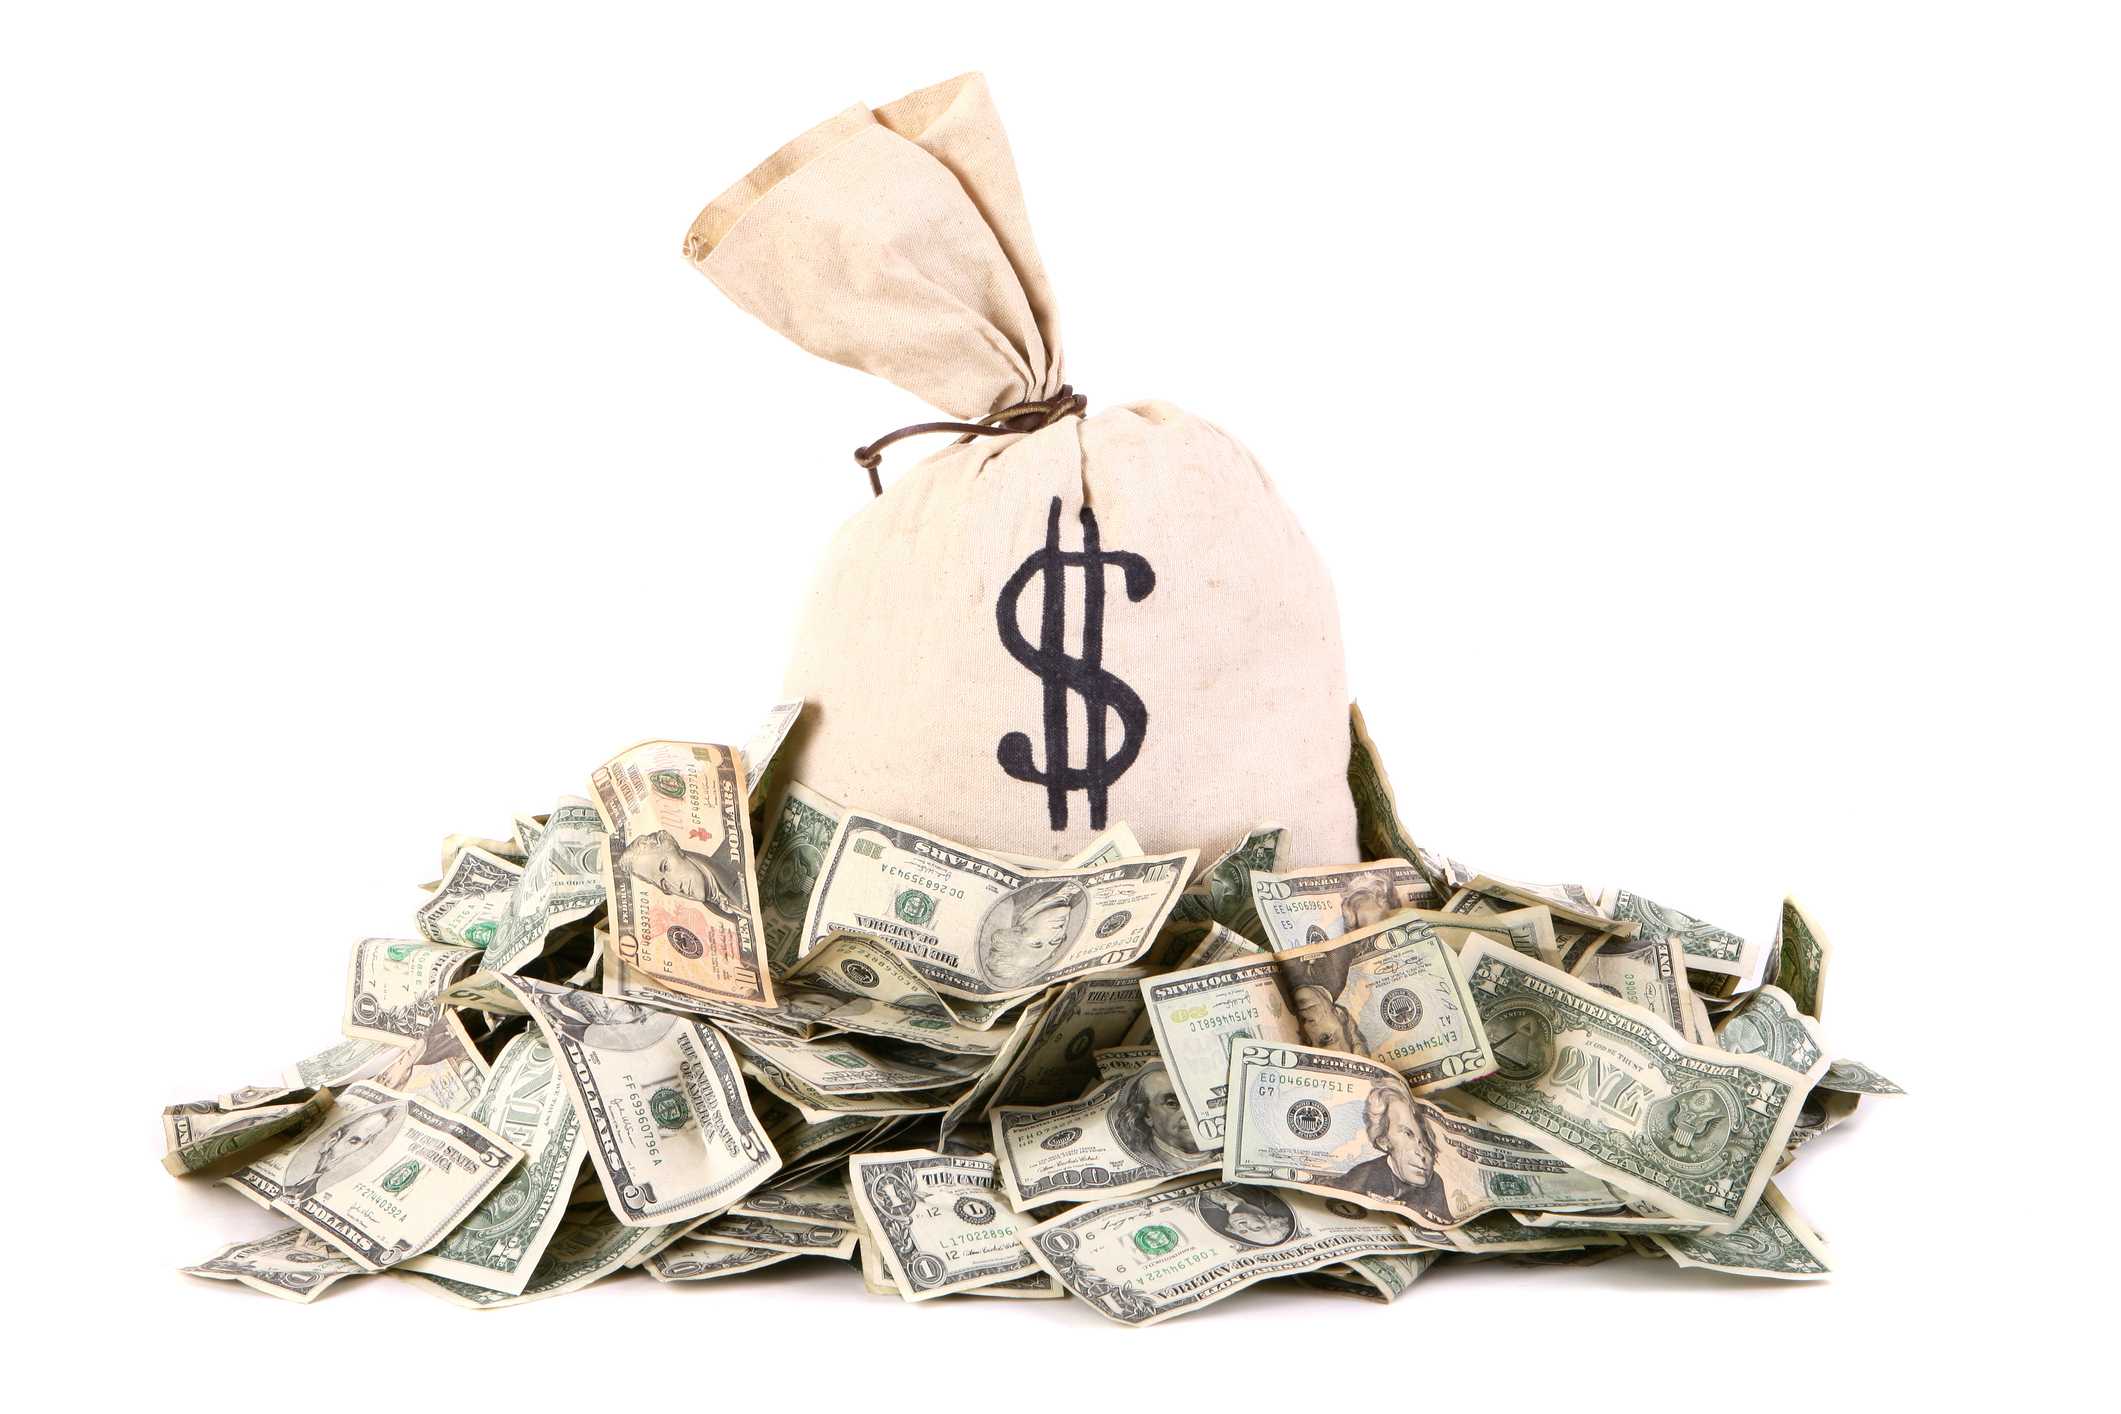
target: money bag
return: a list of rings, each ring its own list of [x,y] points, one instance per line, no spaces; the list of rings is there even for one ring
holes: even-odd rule
[[[740,306],[812,353],[883,377],[957,420],[932,456],[899,475],[836,535],[810,588],[785,685],[808,705],[784,752],[786,776],[837,802],[997,852],[1061,859],[1112,823],[1126,822],[1149,851],[1197,847],[1209,858],[1263,823],[1287,829],[1282,868],[1358,858],[1347,772],[1351,729],[1337,608],[1326,568],[1253,456],[1221,428],[1162,401],[1085,409],[1064,380],[1055,299],[1033,240],[1011,152],[984,80],[975,73],[923,90],[882,108],[853,107],[793,140],[705,208],[687,233],[685,256]]]

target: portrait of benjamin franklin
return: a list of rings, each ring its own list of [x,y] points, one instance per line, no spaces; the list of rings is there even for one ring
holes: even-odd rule
[[[677,1024],[678,1017],[636,1003],[589,992],[572,991],[539,997],[546,1020],[556,1029],[587,1047],[608,1051],[640,1051],[661,1042]]]
[[[629,843],[614,861],[615,868],[670,896],[693,901],[732,921],[748,916],[748,888],[723,851],[707,854],[686,851],[668,831],[655,831]]]
[[[1073,879],[1034,879],[993,902],[982,919],[977,934],[977,959],[983,978],[1000,989],[1015,989],[1031,985],[1057,968],[1085,927],[1089,905],[1085,888]]]
[[[282,1198],[295,1203],[314,1196],[320,1190],[357,1177],[387,1152],[391,1141],[405,1122],[406,1108],[402,1102],[372,1107],[344,1117],[314,1132],[290,1157]]]
[[[1431,1128],[1428,1114],[1402,1089],[1382,1082],[1373,1085],[1364,1102],[1365,1134],[1379,1155],[1352,1167],[1342,1177],[1340,1185],[1351,1193],[1378,1198],[1413,1209],[1423,1221],[1442,1228],[1452,1223],[1449,1198],[1438,1167],[1439,1141]]]
[[[1246,1247],[1273,1247],[1286,1242],[1294,1235],[1296,1224],[1293,1212],[1281,1198],[1268,1189],[1252,1185],[1231,1183],[1200,1194],[1194,1201],[1196,1211],[1206,1225],[1218,1233]]]
[[[1123,1149],[1141,1166],[1173,1175],[1197,1162],[1202,1155],[1192,1136],[1190,1124],[1163,1063],[1154,1062],[1127,1077],[1113,1098],[1108,1111],[1111,1130]]]

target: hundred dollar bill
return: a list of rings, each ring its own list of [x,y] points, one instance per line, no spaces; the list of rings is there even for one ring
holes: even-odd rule
[[[1285,992],[1277,959],[1268,954],[1178,971],[1146,979],[1140,984],[1155,1044],[1168,1064],[1170,1079],[1197,1146],[1208,1154],[1222,1148],[1226,1118],[1227,1089],[1232,1045],[1243,1040],[1299,1041],[1303,1034]]]
[[[1377,1254],[1416,1251],[1422,1247],[1409,1224],[1341,1201],[1210,1178],[1147,1194],[1084,1204],[1030,1229],[1024,1238],[1037,1263],[1100,1314],[1129,1326],[1147,1326],[1198,1310],[1255,1283]]]
[[[1791,997],[1777,986],[1767,985],[1756,990],[1715,1028],[1714,1038],[1726,1051],[1763,1057],[1800,1074],[1815,1084],[1825,1085],[1830,1062],[1818,1024],[1799,1010]]]
[[[1350,932],[1370,928],[1394,915],[1439,902],[1420,872],[1403,859],[1387,859],[1365,864],[1318,867],[1284,873],[1255,872],[1249,877],[1253,902],[1271,947],[1279,953],[1329,940]]]
[[[942,996],[989,1000],[1021,995],[1080,975],[1125,966],[1146,951],[1175,903],[1196,858],[1194,851],[1113,862],[1080,870],[1027,871],[918,830],[854,812],[841,825],[814,892],[803,935],[811,946],[838,931],[882,940],[904,955]]]
[[[751,881],[754,876],[748,802],[735,752],[721,745],[655,741],[625,751],[593,772],[591,787],[609,833],[605,870],[613,948],[622,961],[658,985],[726,1005],[772,1007],[774,999],[763,948],[763,926]]]
[[[1461,956],[1499,1066],[1497,1074],[1461,1087],[1452,1094],[1474,1117],[1539,1145],[1589,1175],[1604,1180],[1666,1212],[1730,1230],[1745,1219],[1765,1186],[1810,1086],[1803,1076],[1773,1062],[1690,1044],[1655,1018],[1565,974],[1478,939]]]
[[[1456,955],[1428,925],[1411,919],[1392,921],[1277,956],[1277,962],[1304,1037],[1309,1043],[1370,1057],[1396,1070],[1416,1093],[1431,1093],[1493,1072],[1496,1065]]]
[[[709,1280],[775,1265],[811,1254],[796,1250],[784,1250],[687,1238],[650,1257],[643,1265],[651,1277],[660,1282],[683,1282]]]
[[[192,1102],[166,1107],[162,1115],[165,1147],[164,1166],[172,1174],[180,1177],[212,1167],[238,1154],[255,1149],[280,1135],[314,1121],[333,1102],[330,1090],[264,1092],[277,1097],[274,1103],[245,1104],[243,1092],[209,1101]]]
[[[587,917],[606,902],[603,882],[607,830],[596,808],[584,799],[563,798],[549,816],[525,862],[481,965],[488,970],[514,973],[542,954],[556,930]]]
[[[1822,1016],[1824,979],[1831,951],[1825,935],[1808,913],[1792,898],[1784,899],[1771,952],[1774,959],[1766,979],[1782,988],[1801,1012],[1818,1021]]]
[[[426,1032],[440,1014],[440,994],[482,955],[478,948],[400,940],[371,938],[355,944],[349,966],[347,1000],[340,1030],[348,1037],[402,1045]]]
[[[982,1156],[911,1150],[857,1155],[849,1163],[851,1191],[863,1232],[874,1237],[862,1245],[873,1248],[902,1298],[912,1303],[972,1290],[1031,1274],[1037,1269],[1019,1237],[1025,1224],[1004,1205],[997,1183],[995,1160]]]
[[[791,780],[781,793],[776,808],[769,812],[771,823],[758,861],[759,902],[765,948],[776,976],[795,965],[804,943],[803,926],[813,889],[844,812],[837,804]]]
[[[1052,1202],[1079,1201],[1143,1191],[1180,1176],[1214,1169],[1217,1158],[1194,1142],[1190,1124],[1161,1062],[1097,1085],[1078,1099],[1042,1107],[997,1106],[990,1115],[994,1154],[999,1163],[1001,1190],[1018,1213]]]
[[[433,895],[415,911],[415,923],[422,936],[432,943],[483,949],[496,936],[501,920],[506,914],[511,894],[522,873],[521,866],[479,847],[467,847],[458,853]]]
[[[735,1245],[756,1247],[848,1260],[853,1259],[856,1235],[852,1226],[838,1226],[797,1221],[786,1218],[731,1213],[715,1218],[691,1234],[703,1240]]]
[[[1610,913],[1617,922],[1635,921],[1640,928],[1639,938],[1653,940],[1674,939],[1683,955],[1685,966],[1696,972],[1736,978],[1747,976],[1760,962],[1759,950],[1735,934],[1621,888],[1615,892]]]
[[[1287,842],[1287,830],[1269,823],[1255,828],[1216,859],[1202,867],[1198,878],[1187,888],[1170,915],[1176,922],[1215,922],[1261,945],[1269,942],[1265,927],[1254,907],[1249,881],[1251,873],[1273,871]]]
[[[307,1304],[332,1285],[346,1277],[364,1275],[364,1268],[297,1225],[261,1238],[234,1243],[203,1263],[181,1269],[184,1273],[216,1280],[232,1280],[252,1289],[299,1304]]]
[[[1394,1069],[1360,1056],[1305,1046],[1247,1042],[1232,1051],[1230,1085],[1234,1102],[1220,1170],[1227,1180],[1294,1188],[1400,1214],[1429,1229],[1453,1228],[1494,1209],[1510,1206],[1560,1208],[1613,1205],[1616,1195],[1608,1185],[1576,1173],[1530,1144],[1462,1120],[1415,1096]]]
[[[590,1136],[589,1153],[617,1219],[629,1227],[659,1227],[726,1208],[770,1177],[781,1165],[751,1106],[737,1061],[720,1034],[689,1019],[600,995],[505,976],[502,983],[514,992],[559,1058],[561,1072]]]
[[[1360,708],[1351,703],[1351,750],[1347,776],[1355,805],[1358,844],[1363,857],[1375,860],[1402,859],[1413,863],[1427,879],[1437,899],[1447,899],[1475,875],[1456,861],[1422,848],[1407,835],[1397,815],[1395,795],[1375,744],[1369,735]]]
[[[496,1057],[491,1075],[468,1116],[496,1131],[524,1152],[524,1161],[436,1248],[405,1263],[407,1269],[454,1278],[472,1285],[515,1294],[525,1289],[564,1212],[586,1155],[588,1136],[558,1069],[558,1055],[543,1034],[533,1029],[513,1037]]]
[[[271,1205],[371,1272],[387,1269],[430,1249],[484,1200],[522,1158],[522,1151],[483,1125],[388,1090],[385,1102],[342,1111],[305,1138],[288,1157],[280,1192]]]
[[[804,699],[794,699],[774,704],[752,737],[748,740],[741,753],[747,798],[756,798],[770,764],[793,728],[805,705]]]
[[[592,1189],[579,1191],[570,1203],[529,1280],[519,1294],[499,1291],[442,1276],[400,1268],[397,1274],[456,1304],[470,1309],[489,1310],[522,1305],[575,1291],[625,1268],[637,1252],[654,1238],[657,1229],[620,1224],[602,1194]]]
[[[1825,1245],[1772,1184],[1746,1219],[1732,1233],[1685,1235],[1651,1231],[1647,1238],[1681,1267],[1698,1267],[1732,1274],[1787,1280],[1815,1280],[1832,1274],[1831,1260]]]

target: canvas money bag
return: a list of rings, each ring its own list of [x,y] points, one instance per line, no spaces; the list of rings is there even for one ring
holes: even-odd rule
[[[786,688],[808,705],[785,751],[789,777],[834,800],[976,846],[1026,856],[1063,858],[1109,823],[1127,822],[1148,851],[1198,847],[1208,859],[1261,823],[1288,829],[1283,868],[1358,858],[1347,771],[1351,732],[1337,609],[1325,567],[1252,455],[1222,429],[1162,401],[1104,407],[1086,416],[1063,380],[1055,301],[1031,233],[1010,149],[982,77],[969,74],[874,110],[855,106],[795,139],[706,207],[687,234],[686,257],[739,305],[812,353],[882,376],[959,421],[1002,414],[1010,433],[952,440],[894,482],[839,531],[807,596]]]

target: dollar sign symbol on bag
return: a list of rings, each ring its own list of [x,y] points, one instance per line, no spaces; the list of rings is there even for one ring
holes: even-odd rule
[[[1084,548],[1073,552],[1060,549],[1061,498],[1052,498],[1045,546],[1027,557],[1003,587],[996,604],[999,634],[1010,655],[1042,681],[1046,770],[1038,769],[1029,735],[1014,731],[1001,738],[996,757],[1010,778],[1046,786],[1052,830],[1067,828],[1069,793],[1086,791],[1092,830],[1105,828],[1109,788],[1135,761],[1146,733],[1149,712],[1131,686],[1101,667],[1107,568],[1120,568],[1127,599],[1138,603],[1155,589],[1155,572],[1140,554],[1102,549],[1095,515],[1086,505],[1079,513]],[[1072,566],[1083,569],[1082,655],[1069,655],[1065,645],[1067,570]],[[1018,628],[1018,601],[1035,576],[1042,581],[1039,642],[1035,647]],[[1071,691],[1083,697],[1087,728],[1085,762],[1080,768],[1070,763],[1068,696]],[[1108,714],[1117,714],[1123,732],[1119,749],[1108,752]]]

